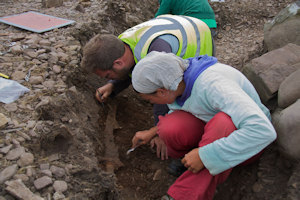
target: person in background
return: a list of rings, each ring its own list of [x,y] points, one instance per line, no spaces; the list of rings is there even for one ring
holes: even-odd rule
[[[216,31],[217,25],[215,18],[215,14],[213,10],[207,0],[159,0],[159,7],[155,15],[155,17],[166,14],[181,15],[194,17],[199,19],[205,22],[211,30],[212,31],[212,35],[215,36],[216,35]]]
[[[246,164],[258,159],[264,148],[276,139],[276,133],[270,120],[270,112],[261,102],[256,90],[247,78],[238,70],[230,66],[219,63],[215,57],[205,55],[187,59],[183,59],[173,54],[161,52],[151,52],[136,65],[132,73],[132,86],[139,93],[140,97],[152,103],[167,104],[170,110],[169,114],[161,116],[157,125],[148,130],[138,131],[132,139],[132,148],[151,142],[156,138],[162,145],[161,151],[158,155],[175,158],[182,158],[181,162],[188,170],[183,173],[168,190],[167,194],[161,199],[190,200],[212,200],[217,185],[225,181],[234,166]]]

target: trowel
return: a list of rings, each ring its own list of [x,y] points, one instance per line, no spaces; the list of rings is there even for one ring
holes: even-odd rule
[[[128,155],[136,149],[136,147],[132,148],[130,148],[126,153],[126,155]]]

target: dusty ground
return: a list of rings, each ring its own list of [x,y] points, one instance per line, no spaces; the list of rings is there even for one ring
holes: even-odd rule
[[[140,147],[129,155],[125,155],[131,144],[131,139],[136,131],[147,129],[152,126],[153,122],[151,105],[143,101],[129,88],[113,99],[103,105],[96,102],[93,96],[95,89],[106,82],[94,76],[87,75],[81,71],[78,62],[77,65],[61,64],[64,70],[60,75],[50,74],[51,66],[45,69],[50,73],[49,77],[56,81],[62,81],[67,85],[63,91],[40,89],[29,83],[23,83],[36,92],[23,97],[16,103],[26,105],[13,112],[7,111],[1,102],[0,112],[10,117],[11,121],[17,121],[21,124],[32,120],[37,122],[36,134],[32,139],[21,144],[36,157],[32,165],[38,168],[40,164],[45,162],[63,167],[67,172],[63,179],[68,183],[68,189],[64,194],[67,199],[123,199],[127,200],[138,199],[158,199],[165,194],[168,188],[176,178],[167,173],[167,166],[170,161],[162,161],[157,158],[155,152],[147,146]],[[41,34],[41,38],[59,38],[65,36],[69,36],[82,45],[93,35],[99,32],[104,33],[109,32],[117,35],[127,28],[153,17],[157,7],[157,1],[151,0],[118,2],[113,0],[101,1],[88,1],[66,0],[62,7],[46,9],[41,7],[41,1],[35,0],[28,1],[24,0],[20,1],[0,1],[1,16],[33,10],[60,17],[76,20],[76,25]],[[240,69],[249,59],[259,56],[265,51],[263,47],[263,26],[265,22],[273,17],[292,0],[265,0],[239,1],[229,0],[224,3],[212,3],[218,22],[218,35],[215,39],[217,57],[220,61]],[[229,179],[223,184],[219,186],[215,198],[217,200],[292,199],[299,199],[298,193],[294,194],[293,187],[293,175],[294,167],[293,162],[284,158],[278,153],[276,144],[272,144],[265,152],[260,161],[248,166],[234,169]],[[29,35],[30,33],[5,25],[1,24],[1,42],[14,35],[21,34]],[[17,61],[13,61],[12,65],[7,65],[7,60],[4,55],[0,60],[2,73],[13,74]],[[113,112],[112,107],[116,105],[115,128],[108,126],[107,117]],[[41,196],[46,197],[53,193],[53,188],[49,187],[38,191]],[[6,192],[4,185],[1,185],[0,195],[8,199],[14,198]],[[31,182],[40,175],[31,176],[26,186],[37,193]],[[108,140],[105,133],[113,130],[113,138]],[[48,102],[38,106],[45,96],[51,98]],[[3,154],[1,162],[2,166],[8,165]],[[112,164],[112,173],[106,172],[108,164]],[[4,130],[15,127],[17,123],[11,123]],[[53,160],[47,159],[56,154],[60,159]],[[80,61],[81,50],[77,49],[78,61]],[[1,132],[2,141],[7,140],[6,136]],[[24,128],[24,132],[29,134],[31,130]],[[27,104],[31,109],[26,109]]]

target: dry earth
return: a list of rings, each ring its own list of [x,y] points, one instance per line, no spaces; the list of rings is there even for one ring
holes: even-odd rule
[[[6,116],[8,123],[0,131],[0,150],[1,174],[8,167],[14,166],[14,172],[4,180],[13,180],[20,178],[28,189],[34,193],[47,199],[146,199],[159,199],[176,178],[168,174],[166,168],[170,161],[162,161],[157,158],[155,152],[147,146],[140,147],[127,157],[126,152],[130,146],[131,138],[136,131],[150,128],[153,122],[151,105],[143,101],[129,88],[113,99],[103,105],[96,102],[93,96],[95,89],[106,82],[94,76],[85,74],[80,68],[81,48],[90,37],[97,33],[108,33],[118,34],[130,27],[153,17],[157,7],[157,0],[125,1],[65,0],[63,6],[55,8],[43,8],[40,0],[1,0],[0,5],[0,17],[32,10],[59,17],[75,20],[77,24],[67,27],[61,28],[41,34],[36,34],[0,23],[0,72],[7,74],[32,90],[13,103],[9,104],[0,103],[0,112]],[[264,53],[263,36],[263,27],[265,22],[273,18],[278,12],[289,4],[293,0],[256,0],[248,1],[226,0],[226,3],[211,3],[218,22],[218,34],[215,39],[217,59],[240,70],[247,61]],[[227,181],[218,187],[215,200],[299,199],[293,183],[299,181],[299,177],[293,176],[294,167],[293,162],[284,158],[278,153],[276,144],[272,144],[265,152],[259,162],[243,167],[236,167]],[[8,184],[0,183],[0,199],[15,199],[14,194],[7,188]],[[46,175],[52,182],[42,187],[36,184],[37,179]],[[24,147],[23,153],[13,159],[9,158],[9,151]],[[34,157],[20,165],[24,152]],[[55,181],[62,181],[67,184],[67,188],[55,185]],[[27,82],[23,78],[31,69],[31,79]],[[21,46],[19,50],[12,46]]]

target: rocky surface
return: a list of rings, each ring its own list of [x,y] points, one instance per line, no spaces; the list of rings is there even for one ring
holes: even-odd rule
[[[41,0],[2,0],[0,4],[0,17],[30,11],[35,11],[76,21],[73,25],[39,34],[26,31],[4,24],[0,24],[0,71],[31,90],[12,103],[8,104],[0,103],[0,199],[156,199],[165,194],[168,186],[176,179],[166,173],[167,163],[157,159],[151,150],[146,147],[139,148],[129,157],[124,154],[130,145],[130,140],[135,131],[151,127],[151,106],[140,99],[129,90],[124,91],[120,96],[104,105],[98,105],[93,96],[94,90],[106,81],[93,76],[88,76],[80,70],[81,50],[86,41],[96,33],[108,33],[118,34],[130,27],[153,17],[157,7],[157,1],[151,0],[134,1],[96,0],[64,0],[61,6],[53,7]],[[249,61],[265,53],[263,25],[289,4],[293,0],[263,0],[241,1],[229,0],[224,3],[211,3],[215,11],[218,23],[218,34],[215,39],[217,58],[222,62],[240,69]],[[234,170],[230,178],[218,188],[215,199],[299,199],[299,166],[296,161],[288,160],[277,151],[277,145],[273,144],[267,149],[259,163]],[[104,142],[106,118],[112,104],[117,104],[116,119],[119,125],[113,128],[121,164],[115,163],[104,155],[109,149]],[[105,166],[112,163],[114,167],[114,173],[105,172]]]

